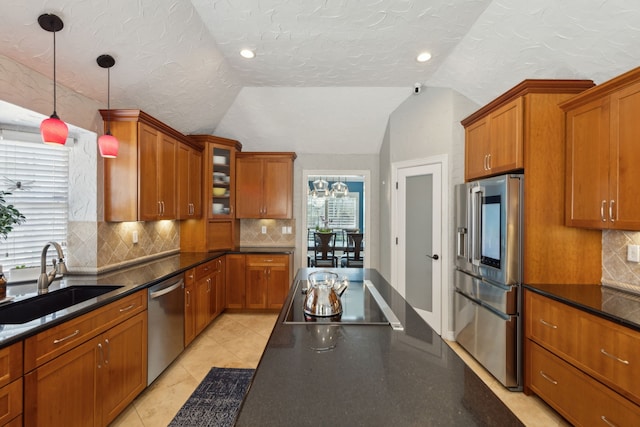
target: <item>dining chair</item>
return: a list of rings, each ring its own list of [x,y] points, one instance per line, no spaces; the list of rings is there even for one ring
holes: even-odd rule
[[[348,242],[347,246],[346,255],[346,267],[361,268],[363,267],[364,258],[362,254],[363,246],[363,241],[364,233],[347,233]]]
[[[335,232],[327,233],[322,233],[316,232],[314,236],[315,247],[314,260],[316,267],[337,267],[337,258],[335,255],[335,246],[336,234]]]

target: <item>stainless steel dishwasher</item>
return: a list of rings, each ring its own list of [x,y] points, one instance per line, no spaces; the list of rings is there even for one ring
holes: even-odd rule
[[[148,386],[152,383],[177,357],[184,349],[184,275],[180,274],[157,284],[149,288],[148,315]]]

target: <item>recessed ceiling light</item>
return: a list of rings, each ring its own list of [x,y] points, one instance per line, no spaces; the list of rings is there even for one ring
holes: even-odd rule
[[[243,49],[240,51],[240,55],[245,58],[250,59],[254,58],[255,56],[255,52],[249,49]]]
[[[416,59],[419,62],[425,62],[431,59],[431,54],[428,52],[423,52],[419,54]]]

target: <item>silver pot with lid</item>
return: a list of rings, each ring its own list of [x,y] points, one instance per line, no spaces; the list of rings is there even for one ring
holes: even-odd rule
[[[338,283],[338,274],[328,271],[317,271],[309,274],[308,279],[308,287],[303,304],[303,310],[305,314],[313,316],[327,317],[336,316],[342,313],[342,306],[340,297],[347,287],[347,283]]]

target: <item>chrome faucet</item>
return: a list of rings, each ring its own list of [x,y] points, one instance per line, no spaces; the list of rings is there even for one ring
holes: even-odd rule
[[[46,244],[43,249],[41,255],[41,272],[37,282],[38,288],[38,294],[48,293],[48,288],[53,280],[55,279],[58,274],[62,275],[68,272],[65,262],[63,250],[58,243],[51,241]],[[51,245],[53,245],[57,251],[58,261],[54,258],[52,262],[54,268],[48,274],[46,271],[46,258],[48,250]]]

